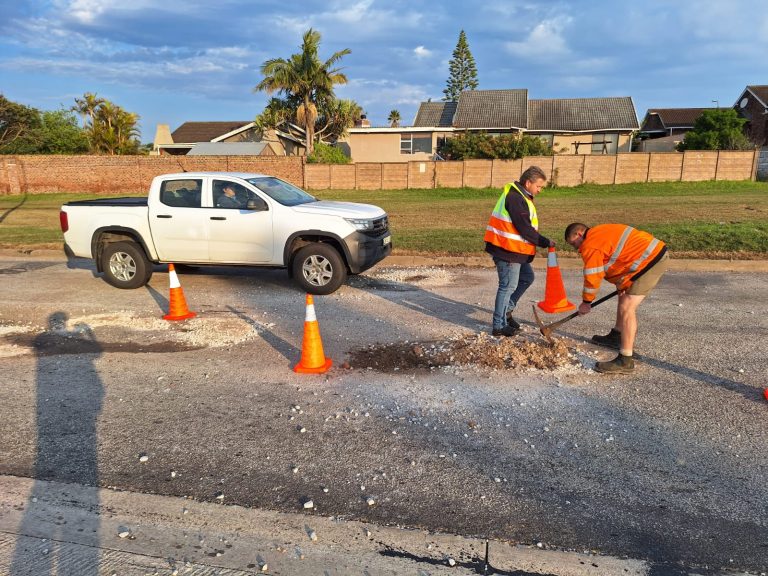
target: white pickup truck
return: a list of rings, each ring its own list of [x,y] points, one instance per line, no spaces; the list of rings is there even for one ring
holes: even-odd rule
[[[302,290],[312,294],[329,294],[340,288],[349,274],[357,274],[371,267],[391,253],[392,246],[387,213],[374,205],[319,200],[293,185],[272,176],[247,173],[200,172],[162,175],[154,178],[147,197],[109,198],[68,202],[61,207],[60,220],[65,242],[65,252],[70,256],[92,258],[107,282],[116,287],[128,289],[141,287],[150,280],[154,264],[167,263],[194,265],[243,265],[287,268]]]

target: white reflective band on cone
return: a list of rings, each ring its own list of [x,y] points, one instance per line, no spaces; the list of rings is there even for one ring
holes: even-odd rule
[[[176,270],[170,270],[169,273],[170,289],[176,288],[180,288],[180,283],[178,279],[178,277],[175,271]]]
[[[317,320],[314,306],[315,305],[311,304],[307,306],[306,311],[305,321],[308,322],[315,321]]]
[[[547,263],[548,267],[556,267],[557,265],[557,259],[556,254],[554,251],[548,253],[548,259]]]

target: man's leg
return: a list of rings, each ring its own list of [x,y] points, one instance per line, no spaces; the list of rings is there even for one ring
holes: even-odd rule
[[[599,372],[625,374],[630,373],[634,370],[633,347],[637,329],[637,320],[636,315],[637,309],[646,296],[642,295],[633,295],[625,292],[619,294],[616,325],[620,330],[620,351],[618,356],[610,361],[596,363],[595,370]]]
[[[493,332],[500,332],[505,329],[507,325],[506,316],[510,295],[516,290],[520,273],[520,264],[512,263],[495,258],[494,261],[496,265],[498,280],[498,287],[496,296],[492,324]],[[510,333],[501,335],[513,335]]]
[[[521,328],[519,324],[512,316],[512,313],[516,308],[519,301],[534,281],[534,273],[533,268],[530,263],[520,264],[517,286],[513,293],[510,296],[506,315],[507,323],[517,329]]]

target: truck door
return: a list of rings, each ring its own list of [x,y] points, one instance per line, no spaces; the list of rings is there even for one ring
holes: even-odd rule
[[[212,207],[205,210],[209,215],[209,254],[212,262],[253,264],[260,263],[269,263],[273,261],[274,242],[273,237],[273,217],[274,211],[263,197],[253,190],[240,183],[221,179],[212,179]],[[248,210],[247,205],[249,200],[254,201],[255,207]]]
[[[201,203],[203,180],[190,178],[167,179],[161,183],[158,197],[150,200],[150,226],[157,253],[161,260],[168,262],[205,263],[210,260],[208,246],[208,228],[209,222]]]

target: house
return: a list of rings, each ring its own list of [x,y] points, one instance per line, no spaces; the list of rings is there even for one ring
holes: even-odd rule
[[[268,155],[291,156],[304,154],[304,144],[300,139],[278,130],[268,130],[262,133],[255,125],[254,121],[215,121],[211,122],[185,122],[171,133],[167,124],[161,124],[157,126],[153,148],[154,155],[256,155],[263,156]]]
[[[510,89],[506,90],[478,90],[461,92],[458,102],[422,102],[411,127],[391,128],[351,128],[345,142],[354,162],[401,162],[407,160],[433,160],[445,139],[467,131],[485,132],[494,135],[522,133],[543,138],[557,153],[586,154],[610,154],[630,150],[632,135],[639,127],[633,102],[630,97],[530,100],[527,89]]]
[[[640,128],[640,135],[641,141],[638,146],[638,150],[645,152],[654,152],[675,151],[678,143],[682,141],[688,131],[692,130],[696,121],[704,111],[713,108],[658,108],[647,111]]]
[[[754,145],[762,148],[768,146],[768,85],[754,85],[747,86],[736,101],[733,107],[741,117],[747,120],[745,127],[745,133],[749,139]]]

